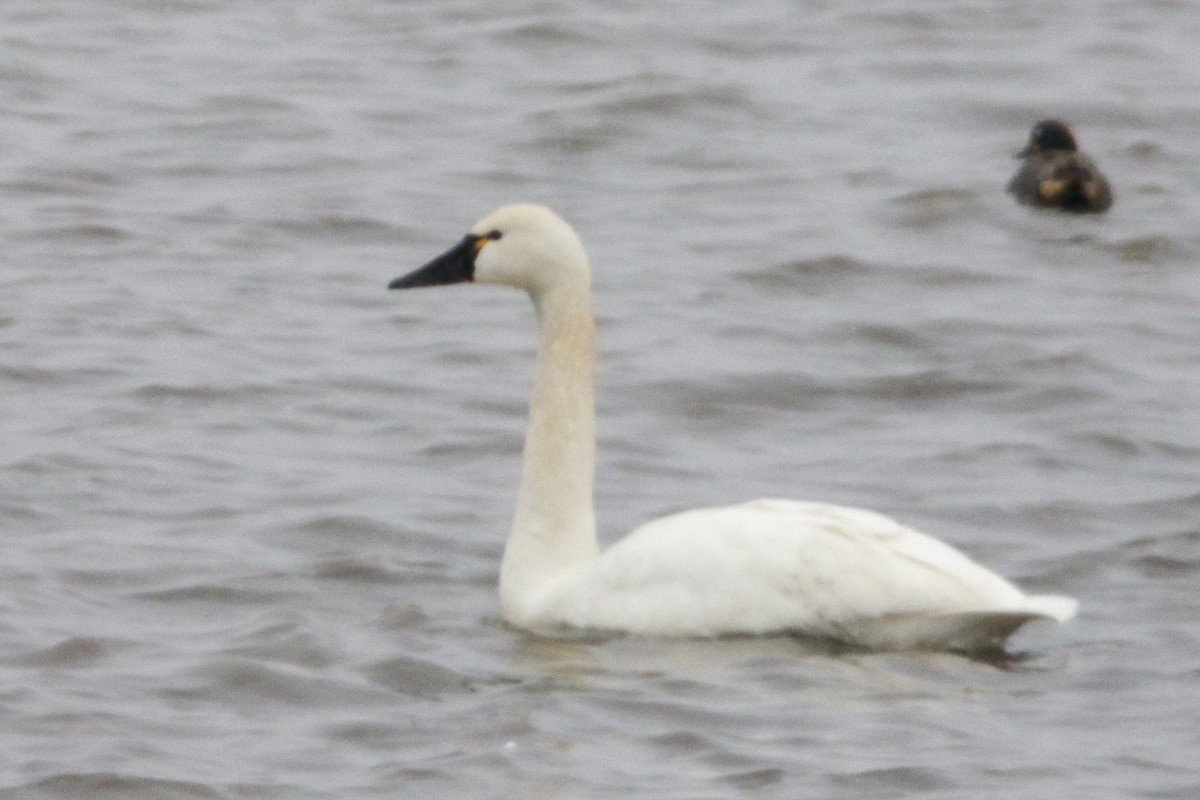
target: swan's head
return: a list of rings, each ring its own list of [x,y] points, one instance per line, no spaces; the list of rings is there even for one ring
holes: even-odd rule
[[[582,244],[572,227],[550,209],[537,204],[517,204],[502,207],[482,218],[459,243],[424,266],[390,282],[390,290],[452,284],[471,281],[507,284],[523,289],[536,296],[566,279],[588,282],[588,263]]]

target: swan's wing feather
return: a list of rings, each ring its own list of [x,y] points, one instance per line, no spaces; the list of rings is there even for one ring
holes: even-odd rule
[[[872,646],[901,646],[913,636],[914,646],[940,630],[959,639],[970,638],[957,629],[978,621],[981,635],[1039,617],[1059,618],[1066,608],[1051,601],[1040,609],[1016,587],[945,544],[873,512],[818,503],[762,500],[736,506],[683,512],[645,524],[605,552],[597,562],[547,591],[545,612],[577,627],[608,627],[660,635],[704,635],[790,631],[859,641]],[[1000,617],[962,617],[955,623],[953,614],[996,612]]]

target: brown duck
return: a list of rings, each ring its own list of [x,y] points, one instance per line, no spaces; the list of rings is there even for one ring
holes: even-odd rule
[[[1024,204],[1079,213],[1103,212],[1112,205],[1112,192],[1108,181],[1089,157],[1079,150],[1073,133],[1065,123],[1057,120],[1043,120],[1033,125],[1027,147],[1015,155],[1024,161],[1006,189]]]

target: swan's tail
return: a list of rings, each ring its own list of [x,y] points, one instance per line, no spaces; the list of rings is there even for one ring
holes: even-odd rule
[[[1074,617],[1078,608],[1078,602],[1070,597],[1054,595],[1037,595],[1028,597],[1027,609],[1038,615],[1063,624]]]
[[[1029,596],[1027,606],[1018,610],[988,610],[880,618],[857,626],[854,638],[866,647],[878,649],[928,649],[967,652],[985,652],[1003,649],[1005,641],[1023,625],[1036,621],[1066,622],[1076,613],[1077,602],[1070,598],[1058,596]]]

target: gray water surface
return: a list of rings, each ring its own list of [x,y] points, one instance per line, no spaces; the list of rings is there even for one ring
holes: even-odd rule
[[[0,6],[0,776],[2,798],[889,798],[1192,798],[1200,795],[1200,598],[1200,231],[1200,58],[1200,6],[1173,2],[634,3],[620,2],[41,2]],[[386,283],[439,253],[496,204],[545,201],[575,224],[591,253],[600,333],[598,513],[605,542],[660,513],[772,495],[871,507],[943,538],[1029,589],[1078,596],[1082,614],[1068,627],[1024,630],[1005,665],[934,654],[857,654],[790,639],[540,641],[499,622],[495,576],[514,501],[534,340],[527,298],[493,286],[388,294]],[[1116,206],[1102,218],[1069,217],[1019,208],[1003,191],[1031,123],[1062,115],[1115,184]]]

